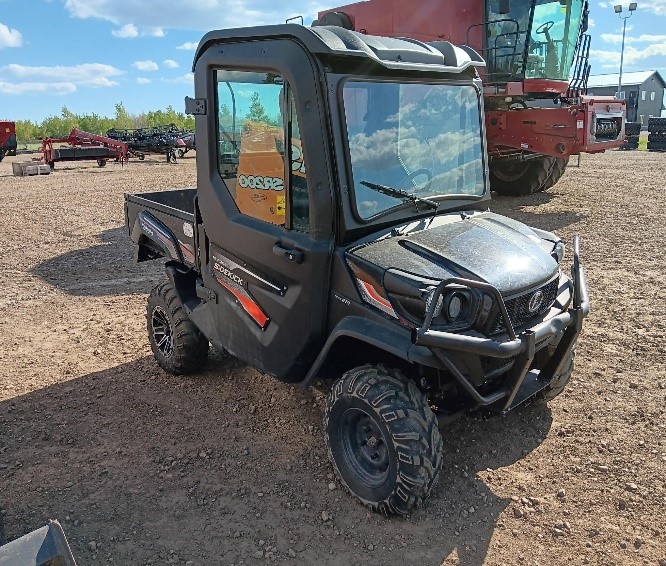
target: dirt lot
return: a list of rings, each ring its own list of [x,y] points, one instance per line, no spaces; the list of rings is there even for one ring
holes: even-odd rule
[[[465,416],[443,429],[446,452],[441,480],[428,504],[404,521],[370,515],[334,483],[321,434],[323,393],[281,384],[224,355],[215,353],[201,376],[182,378],[167,377],[152,360],[145,331],[145,296],[162,277],[159,264],[133,265],[133,251],[123,231],[123,192],[195,185],[195,159],[189,156],[172,166],[158,160],[99,168],[93,163],[59,167],[55,174],[39,178],[12,178],[10,157],[0,164],[3,252],[0,259],[0,494],[7,539],[13,539],[57,517],[63,524],[80,564],[257,564],[271,561],[307,564],[651,564],[666,564],[666,373],[664,268],[666,155],[618,151],[583,158],[582,168],[571,167],[556,188],[530,198],[496,198],[490,208],[538,227],[556,231],[569,242],[579,232],[593,307],[579,346],[575,382],[547,408],[531,405],[492,420]]]

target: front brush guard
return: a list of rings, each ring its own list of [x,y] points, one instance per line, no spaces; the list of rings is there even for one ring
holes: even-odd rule
[[[414,330],[412,340],[414,344],[427,346],[452,375],[465,392],[480,406],[494,405],[500,412],[505,412],[529,398],[548,385],[561,371],[582,329],[582,323],[590,309],[589,298],[584,271],[580,263],[579,239],[577,235],[574,239],[574,255],[571,273],[573,285],[573,298],[569,309],[524,331],[517,335],[509,317],[503,298],[495,287],[487,283],[459,278],[446,279],[439,283],[434,292],[421,327]],[[434,330],[430,328],[439,299],[447,285],[456,284],[484,291],[492,295],[499,306],[509,340],[501,341]],[[489,395],[481,395],[450,359],[446,354],[447,350],[503,359],[515,358],[513,365],[501,387]],[[563,335],[550,359],[542,370],[529,370],[536,351],[536,344],[563,331]]]

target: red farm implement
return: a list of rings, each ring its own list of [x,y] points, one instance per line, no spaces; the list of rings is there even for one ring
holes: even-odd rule
[[[129,149],[126,143],[103,136],[85,132],[74,127],[66,138],[47,138],[42,140],[42,150],[44,160],[53,170],[55,166],[55,162],[64,161],[96,160],[100,167],[104,167],[109,159],[124,163],[128,161]]]
[[[1,162],[5,155],[16,155],[17,143],[15,129],[15,123],[10,121],[0,121],[0,160]]]

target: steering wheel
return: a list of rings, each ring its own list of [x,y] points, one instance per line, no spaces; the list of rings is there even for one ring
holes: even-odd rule
[[[415,178],[419,176],[423,175],[427,176],[427,181],[423,188],[428,188],[432,180],[432,173],[429,169],[423,168],[419,168],[406,175],[400,182],[398,185],[398,187],[404,186],[405,183],[411,181]]]
[[[534,33],[537,34],[545,34],[549,32],[555,24],[555,22],[553,21],[549,21],[545,22],[536,29]]]

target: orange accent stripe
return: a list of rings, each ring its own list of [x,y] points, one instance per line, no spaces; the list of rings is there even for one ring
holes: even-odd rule
[[[259,305],[250,298],[244,295],[240,292],[219,279],[217,280],[236,297],[243,307],[244,309],[256,323],[260,326],[262,330],[265,329],[270,320],[262,310]]]

